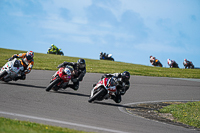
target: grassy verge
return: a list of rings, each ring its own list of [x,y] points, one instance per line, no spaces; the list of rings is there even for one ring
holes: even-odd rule
[[[0,117],[0,132],[3,133],[86,133],[86,132],[64,128],[52,126],[40,124],[29,122],[24,121],[14,120],[9,119]]]
[[[86,66],[87,72],[92,73],[114,73],[118,72],[129,71],[131,75],[148,76],[166,77],[187,78],[195,78],[200,79],[200,69],[186,69],[168,68],[164,68],[148,66],[141,65],[128,63],[112,61],[100,60],[85,59],[86,61]],[[65,61],[70,62],[76,62],[80,58],[76,57],[73,57],[56,55],[52,55],[39,53],[35,53],[35,55],[34,59],[35,63],[33,69],[48,70],[57,70],[57,65]],[[13,50],[0,48],[0,66],[2,66],[8,61],[4,59],[10,58],[13,54],[17,54],[23,52],[27,52],[25,51]]]
[[[158,111],[161,113],[168,113],[172,114],[172,115],[175,119],[175,121],[183,123],[197,128],[200,128],[200,101],[196,102],[191,102],[179,104],[172,104],[163,108],[160,110]]]

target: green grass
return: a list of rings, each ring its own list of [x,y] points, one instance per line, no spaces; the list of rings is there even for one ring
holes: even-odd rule
[[[41,124],[39,124],[31,122],[21,121],[17,120],[13,120],[5,118],[0,117],[0,132],[3,133],[86,133],[86,132],[64,128],[52,126]]]
[[[175,121],[177,121],[194,127],[199,128],[200,128],[200,101],[196,102],[191,102],[179,104],[172,104],[163,108],[160,110],[158,111],[161,113],[168,113],[172,114],[172,115],[175,119]]]
[[[186,69],[168,68],[164,68],[148,66],[135,64],[121,62],[102,60],[85,59],[86,61],[86,66],[87,72],[92,73],[116,73],[126,71],[124,70],[129,71],[131,75],[147,76],[166,77],[187,78],[195,78],[200,79],[200,69]],[[35,53],[35,55],[34,59],[35,63],[33,67],[33,69],[47,70],[57,70],[58,63],[59,64],[60,64],[65,61],[70,62],[77,62],[77,60],[81,57],[73,57],[56,55],[52,55],[39,53]],[[25,51],[13,50],[0,48],[0,66],[2,66],[8,61],[4,59],[6,59],[10,58],[13,54],[17,54],[23,52],[27,52]]]

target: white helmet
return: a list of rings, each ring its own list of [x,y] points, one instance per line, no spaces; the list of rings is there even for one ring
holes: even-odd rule
[[[73,67],[72,66],[68,66],[68,64],[64,70],[65,73],[69,76],[71,76],[73,71],[74,71]]]

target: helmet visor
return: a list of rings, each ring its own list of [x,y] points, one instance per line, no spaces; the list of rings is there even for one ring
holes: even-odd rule
[[[28,55],[27,57],[26,55],[27,60],[32,60],[32,56]]]

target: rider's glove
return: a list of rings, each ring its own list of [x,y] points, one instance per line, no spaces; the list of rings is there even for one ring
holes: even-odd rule
[[[13,57],[12,57],[8,59],[8,61],[12,61],[13,59]]]

